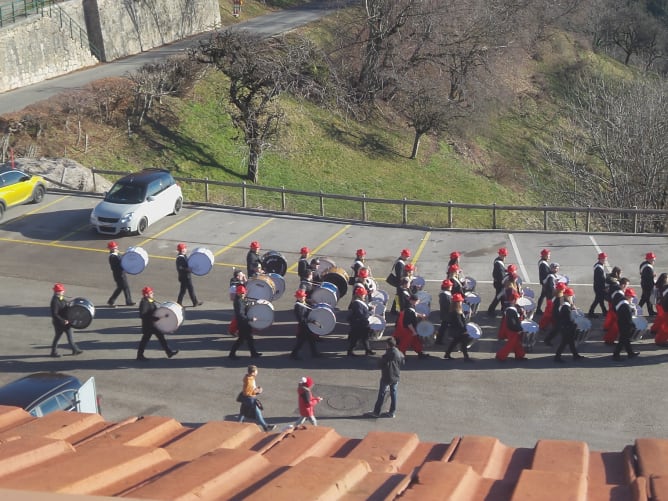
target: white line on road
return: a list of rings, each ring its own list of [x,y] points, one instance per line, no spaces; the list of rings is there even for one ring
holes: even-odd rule
[[[524,279],[523,281],[526,283],[532,283],[530,277],[524,264],[518,247],[515,239],[513,234],[508,234],[508,237],[511,243],[514,252],[518,260],[517,264],[519,268]]]

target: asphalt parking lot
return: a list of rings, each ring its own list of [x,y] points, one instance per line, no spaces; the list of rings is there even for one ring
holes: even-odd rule
[[[365,248],[373,276],[383,280],[402,247],[411,249],[420,275],[427,279],[427,290],[436,298],[450,252],[458,249],[465,274],[476,278],[484,307],[491,301],[491,263],[501,245],[510,249],[506,262],[518,264],[524,282],[536,290],[538,251],[547,246],[574,288],[578,305],[585,310],[591,301],[592,266],[599,251],[606,251],[611,265],[620,265],[633,284],[639,283],[638,266],[648,250],[657,253],[656,272],[668,270],[668,239],[663,236],[640,236],[439,231],[397,229],[188,206],[177,216],[170,216],[150,227],[145,235],[116,238],[122,250],[139,245],[149,253],[149,263],[144,273],[128,278],[137,302],[143,285],[154,287],[156,299],[175,301],[178,290],[174,261],[177,242],[210,249],[216,261],[209,275],[193,278],[202,307],[186,309],[184,324],[168,339],[181,353],[168,360],[152,340],[146,354],[153,360],[143,364],[134,360],[141,331],[136,307],[111,309],[104,305],[113,288],[105,247],[110,238],[93,233],[88,223],[89,212],[100,198],[50,193],[41,205],[27,205],[8,211],[0,225],[0,310],[2,317],[0,384],[39,370],[56,370],[96,379],[104,417],[115,422],[134,415],[163,415],[188,424],[233,418],[238,406],[234,401],[248,362],[260,366],[259,382],[265,389],[265,414],[270,423],[289,424],[297,418],[296,382],[304,374],[316,380],[315,393],[326,398],[316,411],[320,425],[335,427],[342,435],[360,437],[375,429],[417,433],[423,441],[449,442],[453,436],[470,434],[491,435],[514,447],[533,446],[539,438],[586,440],[593,449],[618,450],[639,436],[668,437],[662,422],[668,410],[662,391],[667,352],[646,339],[638,345],[642,355],[631,362],[613,363],[609,348],[601,343],[600,320],[595,320],[591,340],[580,347],[588,360],[556,366],[546,346],[538,344],[525,363],[495,361],[497,321],[479,313],[475,320],[483,329],[483,337],[474,347],[475,364],[442,360],[443,347],[430,348],[431,358],[424,361],[409,353],[400,388],[398,418],[373,420],[361,417],[374,403],[379,375],[375,357],[345,357],[345,312],[340,311],[335,332],[319,345],[327,358],[311,360],[305,350],[302,362],[286,357],[295,339],[291,296],[298,283],[295,267],[300,247],[309,246],[315,255],[332,257],[340,267],[349,270],[357,248]],[[227,286],[234,266],[245,268],[245,257],[250,240],[260,241],[263,251],[280,251],[289,263],[286,294],[275,305],[275,324],[255,337],[263,358],[251,361],[242,347],[240,361],[232,362],[226,357],[233,338],[225,333],[232,315]],[[48,358],[53,333],[48,310],[52,284],[64,282],[68,296],[86,297],[98,307],[92,326],[74,333],[84,355]],[[348,295],[337,304],[341,311],[347,309]],[[382,341],[373,343],[381,354]]]

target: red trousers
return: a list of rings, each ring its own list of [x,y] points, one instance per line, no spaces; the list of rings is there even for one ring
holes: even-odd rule
[[[398,348],[404,355],[409,348],[414,350],[418,354],[422,353],[423,349],[422,341],[419,336],[413,334],[413,332],[408,328],[403,327],[403,320],[404,312],[402,311],[399,315],[395,327],[394,336],[397,340]]]
[[[617,340],[619,332],[616,313],[613,307],[610,304],[604,323],[603,328],[606,332],[603,339],[606,344],[612,344]]]
[[[657,303],[656,307],[657,311],[657,315],[651,329],[656,335],[655,339],[655,343],[662,345],[668,343],[668,312],[664,311],[661,305]]]
[[[236,316],[234,316],[228,327],[228,333],[231,335],[238,336],[238,325]]]
[[[507,359],[508,355],[513,351],[516,359],[520,359],[525,358],[526,354],[523,348],[522,344],[522,340],[521,333],[509,330],[507,331],[508,339],[504,345],[496,354],[497,360],[503,361]]]
[[[545,331],[552,327],[553,323],[552,315],[553,311],[553,299],[547,299],[545,309],[543,314],[541,317],[539,324],[539,328]]]
[[[508,339],[508,330],[506,322],[506,319],[505,314],[502,318],[499,328],[498,332],[497,337],[499,340],[503,340]]]

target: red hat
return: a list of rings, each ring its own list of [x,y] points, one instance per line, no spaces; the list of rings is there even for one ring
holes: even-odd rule
[[[602,259],[606,259],[608,257],[606,253],[604,252],[602,252],[598,254],[598,258],[599,260]]]
[[[567,287],[565,283],[563,282],[558,282],[555,287],[555,290],[560,291],[565,291]]]
[[[450,259],[458,259],[461,255],[462,254],[458,251],[454,251],[450,253]]]
[[[509,273],[513,273],[517,271],[517,266],[514,264],[509,264],[507,267],[507,272]]]
[[[542,256],[546,256],[550,255],[550,250],[545,248],[541,250],[540,255]]]
[[[301,385],[305,385],[306,387],[311,388],[312,387],[314,383],[312,378],[307,376],[308,377],[302,377],[299,382]]]
[[[648,252],[645,257],[647,261],[648,260],[652,260],[656,258],[656,255],[652,252]]]
[[[464,297],[463,295],[459,293],[455,293],[454,295],[453,293],[452,300],[454,302],[464,302]]]
[[[636,294],[633,288],[627,287],[624,292],[626,298],[627,297],[636,297]]]
[[[62,283],[56,283],[55,285],[54,283],[53,290],[55,292],[64,292],[65,290],[65,288]]]
[[[177,244],[177,251],[181,252],[182,251],[188,248],[186,244],[181,242]]]
[[[574,290],[571,288],[566,288],[564,291],[564,296],[574,296]]]
[[[457,264],[453,264],[448,267],[448,274],[457,272],[460,268]]]
[[[235,290],[236,294],[242,295],[240,294],[246,294],[247,290],[245,286],[243,285],[237,285]]]
[[[401,254],[402,257],[410,257],[411,255],[411,251],[408,249],[402,249]]]
[[[357,249],[356,254],[357,257],[362,257],[366,256],[366,252],[365,249],[361,248],[359,249]]]
[[[449,279],[446,279],[442,281],[441,288],[453,287],[453,282]]]
[[[307,247],[305,246],[300,249],[300,254],[308,254],[310,253],[310,249]]]
[[[145,286],[142,290],[142,294],[143,296],[147,296],[152,293],[153,293],[153,289],[149,286]]]
[[[114,241],[110,241],[107,245],[107,246],[109,250],[116,249],[118,248],[118,244]]]
[[[255,250],[260,249],[260,245],[258,241],[252,241],[250,244],[250,249],[251,249]]]
[[[503,247],[498,249],[498,254],[501,256],[506,256],[508,255],[508,251],[507,248]]]
[[[415,265],[409,263],[405,265],[405,271],[410,272],[415,270]]]
[[[359,285],[354,288],[354,295],[359,296],[363,296],[367,295],[367,291],[363,286]]]
[[[297,289],[295,293],[295,297],[298,298],[303,298],[307,296],[306,291],[303,289]]]
[[[361,267],[358,272],[358,276],[362,278],[367,278],[369,275],[369,269],[365,267]]]

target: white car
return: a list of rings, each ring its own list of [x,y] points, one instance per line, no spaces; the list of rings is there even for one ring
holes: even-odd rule
[[[98,204],[93,210],[90,217],[90,223],[99,233],[109,235],[116,235],[124,233],[134,233],[141,234],[145,232],[148,226],[170,214],[177,214],[182,208],[183,198],[181,189],[169,172],[161,169],[147,169],[138,173],[130,174],[117,181],[107,193],[103,201]]]

